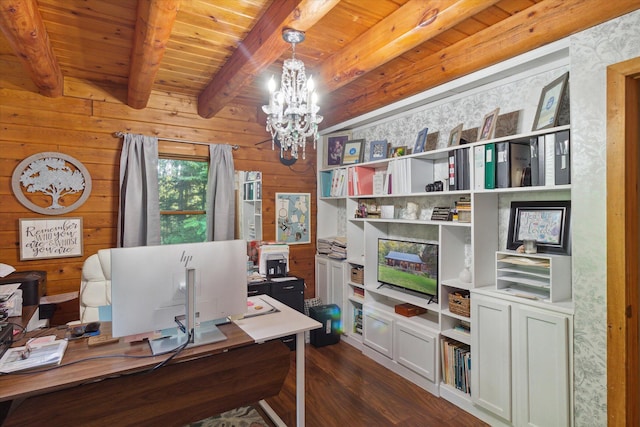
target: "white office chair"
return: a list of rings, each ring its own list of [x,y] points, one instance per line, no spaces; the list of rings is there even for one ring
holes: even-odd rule
[[[104,306],[111,305],[111,261],[109,249],[102,249],[96,254],[90,256],[86,259],[82,269],[81,284],[79,300],[80,308],[80,323],[86,323],[99,320],[99,307]]]

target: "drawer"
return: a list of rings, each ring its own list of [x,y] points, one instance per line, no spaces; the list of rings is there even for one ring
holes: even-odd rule
[[[270,284],[268,283],[256,283],[254,284],[249,284],[248,287],[248,293],[247,291],[248,296],[254,296],[259,295],[270,294]]]

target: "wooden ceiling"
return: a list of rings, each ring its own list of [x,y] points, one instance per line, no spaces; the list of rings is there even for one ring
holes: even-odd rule
[[[321,114],[325,116],[324,127],[344,121],[538,47],[639,8],[638,0],[440,0],[436,1],[418,0],[0,0],[0,58],[21,61],[42,95],[63,96],[64,78],[68,77],[127,88],[128,98],[122,101],[134,108],[144,108],[153,91],[184,94],[198,99],[198,113],[205,118],[214,117],[226,104],[235,103],[259,107],[268,101],[266,82],[272,75],[279,76],[283,60],[291,56],[290,46],[280,38],[282,29],[288,27],[306,31],[306,40],[296,47],[296,56],[302,60],[319,87]]]

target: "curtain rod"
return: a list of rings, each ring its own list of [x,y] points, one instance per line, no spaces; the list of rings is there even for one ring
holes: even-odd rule
[[[202,142],[186,140],[170,138],[166,138],[158,137],[158,141],[159,140],[170,142],[177,142],[194,144],[203,145],[218,145],[215,143]],[[125,132],[115,132],[114,135],[116,137],[123,137],[125,134]],[[233,150],[237,150],[240,148],[239,145],[235,144],[236,145],[231,145],[231,146]]]

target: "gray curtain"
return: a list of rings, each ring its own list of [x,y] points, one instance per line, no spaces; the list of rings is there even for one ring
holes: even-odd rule
[[[119,204],[117,234],[117,247],[125,247],[155,245],[160,245],[160,221],[158,175],[158,139],[154,137],[134,134],[124,134],[124,141],[121,155],[120,166]]]
[[[228,145],[216,144],[218,145],[210,145],[210,161],[207,191],[206,205],[207,219],[207,236],[208,240],[234,240],[235,208],[234,177],[234,164],[232,154],[232,147]]]

